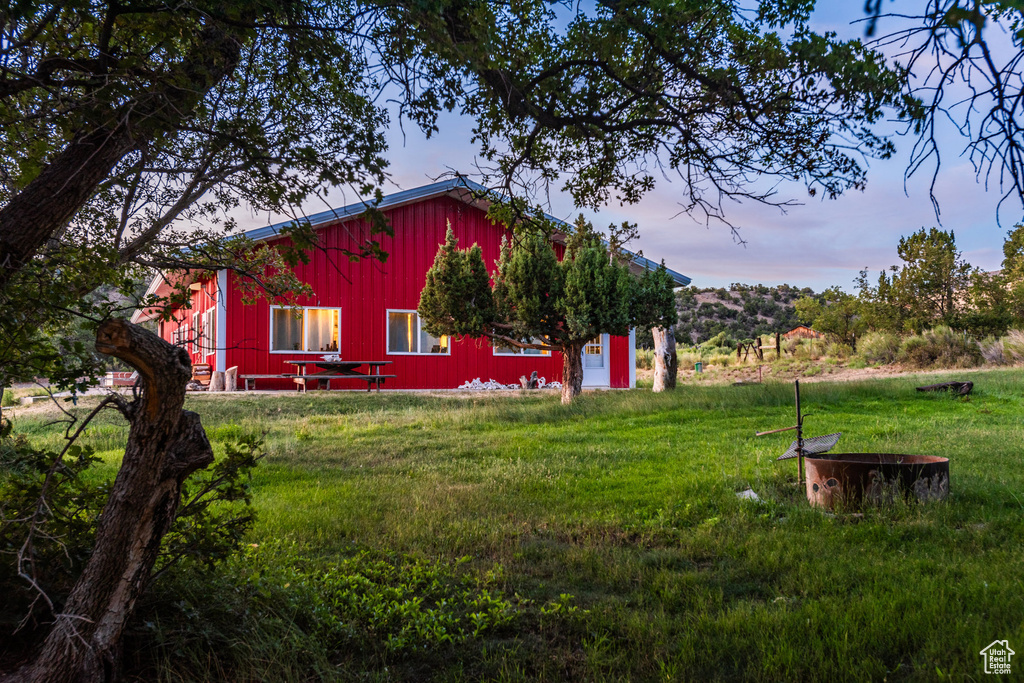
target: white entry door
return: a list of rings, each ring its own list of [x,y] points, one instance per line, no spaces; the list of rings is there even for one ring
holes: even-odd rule
[[[605,334],[591,340],[583,348],[583,387],[610,387],[610,372],[609,335]]]

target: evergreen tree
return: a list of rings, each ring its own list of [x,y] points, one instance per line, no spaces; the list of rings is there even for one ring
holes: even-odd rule
[[[570,403],[581,390],[583,377],[582,354],[585,343],[602,334],[626,335],[632,325],[663,326],[674,324],[676,317],[671,279],[663,265],[655,271],[646,271],[638,279],[631,276],[621,254],[607,245],[582,216],[567,239],[565,257],[559,262],[548,236],[538,232],[525,233],[513,241],[503,240],[492,283],[489,287],[481,251],[477,245],[460,252],[451,226],[427,276],[418,311],[428,334],[490,339],[492,343],[523,349],[540,349],[563,354],[562,403]],[[615,235],[634,226],[625,225],[620,228],[611,227],[612,245],[616,244]]]
[[[916,331],[935,324],[958,326],[957,317],[964,305],[962,293],[967,291],[972,266],[963,260],[961,252],[956,248],[954,231],[945,232],[932,227],[928,232],[923,228],[907,237],[901,238],[897,251],[905,264],[894,277],[893,286],[899,290],[899,297],[908,312],[907,324]]]
[[[1024,224],[1017,224],[1013,230],[1009,232],[1003,246],[1004,259],[1002,263],[1002,270],[1001,277],[1008,296],[1007,306],[1011,325],[1018,329],[1024,329]]]

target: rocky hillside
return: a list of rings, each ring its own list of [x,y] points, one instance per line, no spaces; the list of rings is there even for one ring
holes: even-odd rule
[[[746,285],[735,283],[728,290],[724,289],[690,287],[677,292],[677,305],[680,315],[676,336],[679,344],[701,343],[723,332],[730,339],[739,340],[786,331],[800,324],[794,309],[794,301],[803,296],[813,296],[814,292],[809,288],[800,289],[786,284],[774,287],[759,285]]]

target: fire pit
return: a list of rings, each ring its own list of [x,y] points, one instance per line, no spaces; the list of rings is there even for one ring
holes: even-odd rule
[[[925,501],[945,499],[949,492],[949,462],[947,458],[934,456],[875,453],[851,453],[806,457],[806,494],[811,505],[829,509],[837,507],[854,508],[866,504],[877,504],[905,497]]]
[[[949,462],[947,458],[934,456],[897,454],[859,453],[825,455],[839,440],[841,433],[807,438],[803,437],[803,421],[806,416],[801,413],[799,380],[795,385],[797,425],[755,434],[761,436],[796,430],[797,438],[777,460],[797,459],[798,465],[798,484],[806,486],[806,494],[811,505],[831,509],[837,507],[855,508],[863,504],[879,503],[912,497],[923,501],[945,499],[949,491]],[[806,463],[806,479],[804,473]]]

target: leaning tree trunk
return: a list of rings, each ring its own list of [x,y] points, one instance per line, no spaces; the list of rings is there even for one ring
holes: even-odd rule
[[[562,378],[561,401],[563,405],[571,404],[573,400],[582,390],[583,373],[582,354],[585,341],[567,343],[562,349],[563,359],[563,373]]]
[[[183,480],[193,472],[210,464],[214,456],[197,414],[182,410],[186,384],[191,377],[189,356],[183,351],[144,329],[119,319],[102,322],[97,333],[96,350],[128,362],[143,378],[141,394],[126,410],[130,426],[124,459],[99,520],[94,550],[48,635],[36,660],[18,676],[21,680],[52,683],[107,681],[117,677],[121,634],[150,575],[163,537],[174,521]]]
[[[653,392],[658,392],[675,389],[677,380],[678,362],[674,332],[672,327],[656,327],[651,330],[655,345],[654,356],[655,363]]]

